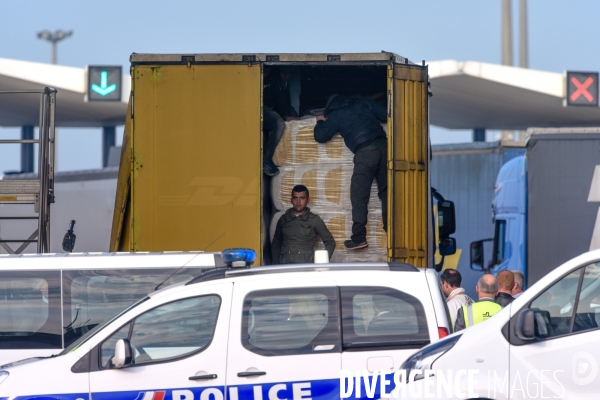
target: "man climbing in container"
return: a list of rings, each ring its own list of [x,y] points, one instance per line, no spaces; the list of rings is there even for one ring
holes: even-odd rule
[[[292,107],[290,93],[290,80],[293,74],[293,70],[285,68],[275,74],[271,74],[271,66],[263,66],[263,130],[268,132],[268,136],[265,142],[263,152],[263,170],[266,175],[271,176],[276,176],[279,172],[279,168],[271,161],[285,128],[284,120],[289,121],[298,119],[298,112]]]
[[[292,196],[291,198],[292,208],[288,209],[280,218],[277,223],[272,245],[272,259],[274,264],[303,263],[314,263],[314,245],[317,236],[320,236],[329,254],[329,259],[332,256],[336,245],[335,240],[322,219],[317,215],[311,212],[307,206],[309,202],[309,191],[307,187],[303,185],[296,185],[292,190]]]
[[[332,139],[335,134],[339,132],[344,140],[345,144],[354,154],[354,168],[351,180],[350,192],[353,224],[351,238],[343,243],[346,248],[352,250],[362,249],[368,247],[366,236],[366,228],[368,212],[368,204],[373,180],[377,180],[378,196],[382,203],[382,217],[383,227],[387,232],[387,138],[381,122],[387,122],[387,112],[385,108],[369,98],[350,97],[339,95],[332,95],[329,99],[322,115],[317,117],[317,123],[314,129],[314,137],[317,142],[324,143]]]

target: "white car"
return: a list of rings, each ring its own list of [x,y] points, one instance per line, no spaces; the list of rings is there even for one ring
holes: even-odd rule
[[[380,371],[397,369],[416,350],[448,334],[449,326],[445,304],[435,271],[418,269],[401,263],[314,264],[249,268],[242,266],[254,256],[250,252],[224,251],[222,259],[234,267],[212,269],[191,280],[154,292],[105,324],[88,333],[56,356],[13,363],[0,367],[0,398],[87,399],[173,400],[212,399],[340,399],[340,370]]]
[[[405,388],[412,396],[426,398],[429,392],[439,399],[469,399],[473,398],[500,399],[562,398],[567,399],[597,399],[600,391],[600,249],[584,254],[565,263],[549,273],[496,315],[484,322],[450,336],[421,350],[408,359],[402,367],[409,377],[413,371],[413,377]]]

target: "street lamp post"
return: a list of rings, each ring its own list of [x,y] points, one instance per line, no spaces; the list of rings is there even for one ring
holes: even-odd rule
[[[37,33],[37,38],[51,42],[52,46],[52,64],[57,64],[57,56],[56,47],[58,42],[69,37],[73,34],[73,30],[65,31],[61,30],[57,30],[53,33],[47,30],[42,31]]]

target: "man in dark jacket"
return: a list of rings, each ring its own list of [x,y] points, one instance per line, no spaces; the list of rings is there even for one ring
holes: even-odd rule
[[[503,270],[498,273],[496,277],[498,282],[498,292],[495,298],[495,302],[501,305],[503,308],[512,302],[515,299],[512,295],[512,291],[514,287],[514,275],[511,271],[507,270]]]
[[[283,134],[285,127],[284,121],[290,121],[298,118],[298,114],[291,104],[289,83],[293,74],[292,70],[284,69],[275,74],[270,74],[270,66],[263,66],[263,118],[264,130],[269,132],[264,146],[263,163],[263,170],[266,175],[270,176],[274,176],[279,173],[279,169],[273,164],[272,159],[278,144]]]
[[[327,227],[321,218],[317,215],[313,214],[307,206],[309,202],[309,192],[305,185],[297,185],[293,188],[291,201],[293,207],[287,210],[285,214],[281,216],[277,224],[272,244],[272,258],[274,263],[284,264],[291,263],[314,263],[314,246],[317,235],[321,238],[329,254],[330,259],[335,249],[335,241]]]
[[[334,95],[329,98],[323,114],[317,117],[317,123],[314,129],[314,137],[317,142],[324,143],[332,139],[335,134],[339,132],[343,138],[346,145],[354,154],[354,167],[350,190],[353,222],[351,239],[344,242],[345,247],[349,249],[359,249],[369,247],[366,239],[367,209],[372,183],[375,178],[378,186],[378,196],[382,203],[382,211],[383,227],[387,232],[387,140],[385,132],[380,123],[387,121],[387,113],[385,108],[368,98],[349,97],[338,95]]]

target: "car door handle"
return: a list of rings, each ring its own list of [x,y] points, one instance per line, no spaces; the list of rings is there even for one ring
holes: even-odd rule
[[[206,375],[199,375],[191,376],[190,375],[189,380],[210,380],[218,378],[216,374],[208,374]]]
[[[266,375],[266,372],[260,371],[247,371],[245,372],[240,372],[236,375],[239,377],[246,377],[261,376]]]

